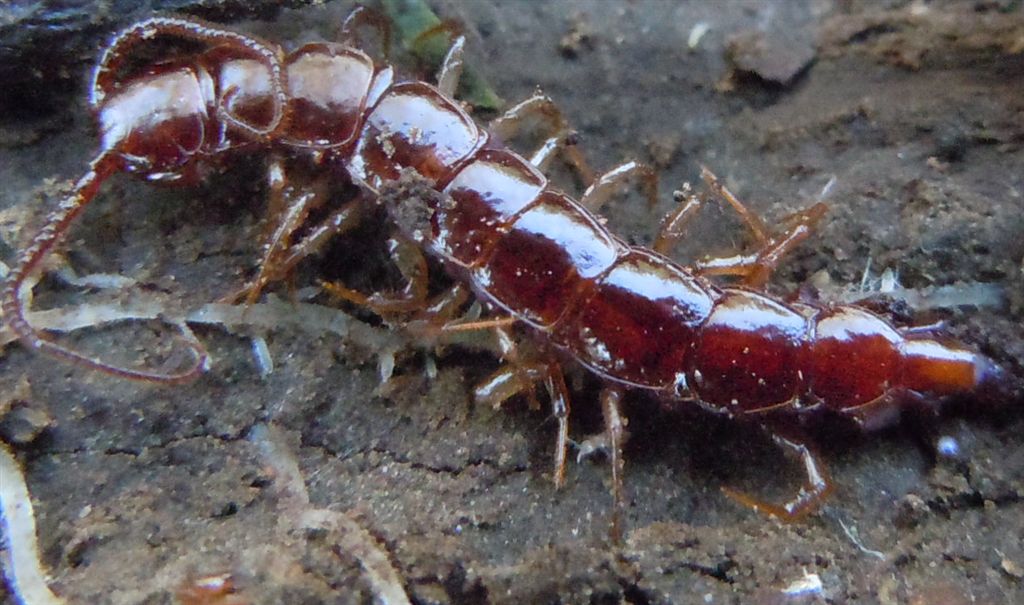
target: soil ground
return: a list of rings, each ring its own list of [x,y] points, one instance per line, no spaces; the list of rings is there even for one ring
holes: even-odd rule
[[[492,355],[455,347],[439,358],[437,378],[425,379],[425,356],[415,352],[399,356],[399,382],[382,397],[373,352],[287,326],[265,333],[276,368],[261,380],[245,336],[197,325],[216,362],[194,385],[164,389],[126,382],[51,361],[10,344],[0,360],[0,388],[16,406],[44,411],[44,431],[26,435],[6,419],[4,439],[16,442],[36,509],[42,551],[56,591],[75,604],[170,604],[182,583],[211,574],[233,573],[243,603],[368,603],[374,598],[358,559],[311,531],[277,531],[286,509],[274,477],[247,436],[255,424],[272,422],[287,434],[315,506],[350,512],[380,540],[415,603],[1024,603],[1024,420],[1019,412],[980,416],[971,412],[870,435],[842,432],[820,444],[837,489],[821,512],[788,526],[739,506],[720,493],[723,485],[782,499],[800,484],[796,468],[754,430],[690,409],[669,410],[634,393],[625,401],[631,437],[626,449],[627,532],[620,551],[608,543],[609,467],[599,459],[570,464],[567,487],[556,492],[549,477],[554,428],[548,414],[516,402],[499,411],[472,403],[471,386],[498,365]],[[580,146],[598,169],[635,157],[659,167],[662,199],[651,209],[635,194],[619,197],[603,210],[613,230],[636,243],[650,243],[675,189],[707,165],[769,222],[809,205],[831,180],[828,220],[776,275],[770,291],[784,296],[824,270],[834,285],[858,284],[865,266],[895,269],[907,288],[987,283],[1003,292],[1001,305],[933,310],[961,338],[1024,377],[1024,16],[1019,2],[783,1],[694,3],[584,0],[559,3],[437,2],[436,11],[465,25],[470,62],[507,101],[526,97],[538,86],[555,99],[580,133]],[[183,308],[196,307],[231,291],[253,270],[266,196],[261,157],[240,160],[201,188],[161,189],[121,176],[114,178],[70,235],[66,256],[78,273],[122,273]],[[88,71],[82,67],[76,90],[46,112],[0,116],[0,205],[8,265],[66,182],[81,173],[97,142],[84,94]],[[384,233],[370,225],[301,270],[299,287],[325,274],[365,287],[389,283],[383,269],[366,276],[363,266],[382,266]],[[333,37],[350,3],[330,2],[281,12],[274,21],[244,20],[230,25],[284,44]],[[700,219],[676,253],[680,261],[737,250],[747,239],[736,219],[713,208]],[[157,325],[133,324],[68,336],[76,347],[143,357]],[[573,369],[573,436],[580,439],[601,429],[594,380]],[[47,278],[36,289],[36,305],[43,309],[111,298]],[[954,437],[962,451],[958,457],[934,457],[929,450],[938,435]]]

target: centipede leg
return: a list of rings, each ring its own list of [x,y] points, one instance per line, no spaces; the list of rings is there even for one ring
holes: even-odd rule
[[[773,235],[760,217],[750,210],[711,173],[706,167],[702,167],[702,177],[711,192],[735,211],[754,237],[757,248],[754,252],[727,257],[707,259],[694,264],[696,269],[701,275],[734,276],[741,278],[744,285],[751,287],[762,287],[778,267],[785,256],[808,237],[828,209],[823,202],[788,216],[779,222],[789,225],[781,234]],[[663,219],[661,228],[653,246],[654,251],[667,255],[671,249],[682,237],[688,224],[707,201],[703,197],[693,194],[688,187],[674,193],[679,205]]]
[[[412,310],[425,309],[427,305],[429,275],[427,261],[422,248],[414,242],[403,235],[396,233],[387,243],[394,262],[405,280],[405,286],[398,296],[391,298],[398,309],[408,309]]]
[[[823,203],[818,203],[811,207],[784,218],[782,222],[793,223],[785,231],[759,252],[756,267],[744,280],[744,284],[753,287],[763,287],[780,264],[785,256],[807,239],[812,234],[815,227],[827,211],[827,206]]]
[[[285,191],[288,183],[284,158],[279,152],[272,152],[267,163],[267,187],[268,191],[267,216],[263,226],[264,230],[263,235],[265,242],[269,242],[286,212],[289,205],[286,199]]]
[[[333,212],[300,241],[282,250],[283,257],[272,263],[272,267],[261,270],[265,284],[280,279],[291,271],[303,260],[316,253],[331,239],[355,227],[361,220],[364,208],[361,197],[348,202]],[[232,303],[248,296],[255,282],[251,282],[237,291],[223,297],[222,302]]]
[[[782,220],[792,224],[779,235],[769,239],[763,247],[751,254],[719,259],[709,259],[695,264],[697,271],[704,275],[732,275],[741,277],[744,285],[755,288],[763,287],[781,263],[784,257],[810,236],[814,227],[821,219],[827,210],[827,206],[821,202],[806,210],[798,212]]]
[[[716,175],[705,166],[701,166],[701,177],[705,182],[708,188],[719,198],[731,206],[753,235],[759,247],[765,247],[770,241],[770,233],[764,221],[754,212],[750,210],[730,191],[722,184]]]
[[[348,14],[341,27],[341,39],[360,49],[365,46],[359,35],[358,30],[364,27],[368,27],[376,31],[381,40],[383,56],[386,58],[390,56],[392,31],[390,22],[384,14],[372,8],[362,5],[358,5]]]
[[[437,79],[439,91],[446,96],[454,97],[464,65],[463,61],[465,41],[462,24],[454,20],[444,20],[419,33],[410,44],[411,49],[420,49],[437,35],[444,35],[450,40],[451,45],[445,56],[439,69]]]
[[[678,205],[667,215],[663,218],[660,230],[653,246],[653,250],[666,255],[683,236],[688,225],[705,204],[707,199],[692,192],[690,187],[687,183],[682,190],[674,193]],[[736,211],[740,218],[753,234],[759,248],[771,244],[768,230],[759,216],[746,208],[707,168],[702,166],[701,175],[707,186],[720,200],[724,201]],[[744,255],[744,259],[752,258]]]
[[[443,61],[438,73],[437,79],[439,91],[444,95],[450,97],[454,97],[464,68],[464,56],[465,36],[459,35],[453,41]]]
[[[823,465],[815,453],[801,439],[772,432],[771,437],[775,443],[786,451],[798,456],[804,467],[806,476],[804,484],[794,498],[781,505],[770,503],[749,494],[723,487],[723,493],[731,499],[747,507],[769,514],[787,522],[795,521],[816,510],[831,491],[832,484],[826,473]]]
[[[507,328],[499,327],[495,329],[500,354],[505,363],[483,381],[477,384],[473,391],[477,402],[497,408],[510,398],[521,394],[527,397],[530,409],[541,409],[535,393],[535,385],[545,378],[547,368],[545,364],[522,359],[511,332]]]
[[[552,359],[537,362],[520,360],[513,358],[474,389],[475,397],[478,402],[498,407],[506,400],[516,395],[524,394],[531,399],[531,409],[535,405],[539,406],[535,399],[534,388],[537,383],[543,381],[549,396],[552,409],[552,415],[558,424],[556,438],[552,479],[557,489],[564,485],[566,464],[569,439],[568,434],[570,407],[570,397],[560,364]]]
[[[557,153],[561,153],[566,162],[574,169],[585,186],[590,186],[594,181],[594,173],[582,153],[576,145],[576,136],[561,111],[551,98],[538,90],[531,96],[514,106],[490,123],[489,130],[491,135],[501,141],[508,141],[519,133],[525,121],[530,118],[539,119],[544,125],[547,138],[529,157],[530,162],[542,170],[546,170]]]
[[[898,424],[904,411],[913,410],[918,420],[924,420],[938,413],[939,409],[933,405],[928,405],[927,398],[908,389],[892,389],[873,400],[854,407],[843,409],[841,414],[852,421],[862,430],[866,432],[877,431]]]
[[[651,208],[657,203],[657,195],[658,179],[657,174],[650,166],[634,161],[627,161],[606,172],[595,180],[586,190],[580,200],[583,205],[593,212],[599,211],[609,198],[619,190],[628,179],[638,179]]]
[[[611,526],[611,538],[614,544],[621,543],[622,536],[621,527],[625,509],[623,483],[624,461],[622,453],[622,447],[625,434],[625,420],[620,411],[620,407],[622,396],[622,390],[614,387],[608,387],[603,389],[600,395],[612,469],[612,482],[613,510]]]
[[[827,210],[827,206],[820,202],[809,208],[786,217],[780,222],[791,225],[779,235],[773,236],[762,219],[757,214],[750,210],[731,192],[726,188],[710,170],[701,166],[701,177],[713,193],[732,207],[751,232],[757,242],[758,249],[754,254],[714,260],[710,262],[697,264],[698,271],[707,275],[735,275],[743,278],[743,284],[750,287],[763,287],[785,256],[808,237]]]
[[[257,276],[247,285],[246,304],[255,303],[263,289],[269,282],[272,276],[280,276],[288,274],[277,267],[284,251],[288,249],[293,234],[307,219],[311,211],[322,206],[326,200],[326,182],[320,178],[309,187],[295,188],[290,185],[284,171],[283,163],[278,159],[271,162],[268,172],[269,189],[268,218],[268,232],[265,239],[263,256],[258,266]]]
[[[437,342],[439,347],[457,338],[456,334],[462,333],[488,331],[508,328],[518,320],[509,315],[492,316],[480,319],[477,315],[460,315],[465,304],[473,295],[467,284],[455,283],[450,288],[434,297],[423,310],[419,311],[405,324],[404,328],[427,342]]]
[[[667,256],[682,237],[688,224],[702,207],[704,203],[703,198],[693,194],[688,183],[682,189],[673,193],[677,206],[668,214],[662,220],[659,232],[652,247],[657,252]]]
[[[547,374],[545,382],[552,406],[552,413],[558,424],[558,429],[555,448],[553,478],[556,488],[564,486],[566,459],[568,444],[568,424],[570,409],[570,397],[560,365],[554,361],[550,361],[547,365]]]
[[[439,326],[443,329],[447,326],[456,324],[455,319],[460,310],[472,295],[468,286],[461,282],[456,282],[450,288],[438,295],[428,304],[421,317]]]
[[[350,289],[338,283],[323,283],[324,288],[334,296],[369,309],[378,315],[386,318],[395,314],[410,313],[427,309],[427,293],[429,276],[426,259],[420,247],[404,236],[396,235],[388,240],[388,245],[394,261],[405,280],[406,285],[399,293],[391,295],[376,293],[369,295]]]

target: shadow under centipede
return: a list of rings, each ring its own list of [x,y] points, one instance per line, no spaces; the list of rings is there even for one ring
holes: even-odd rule
[[[348,233],[331,239],[315,258],[307,264],[316,281],[324,283],[336,282],[360,292],[387,294],[402,287],[402,279],[387,250],[387,241],[390,230],[383,213],[374,208],[368,207],[358,224]],[[376,324],[380,319],[363,307],[350,307],[351,312]],[[312,217],[311,224],[315,224],[316,217]]]
[[[631,397],[628,407],[630,438],[625,449],[627,468],[627,492],[631,482],[644,481],[639,476],[660,465],[666,466],[677,491],[684,484],[701,490],[701,497],[683,498],[670,511],[675,521],[694,523],[715,523],[718,506],[729,506],[742,511],[743,506],[718,493],[724,488],[738,490],[768,502],[786,502],[800,490],[805,477],[799,460],[784,453],[757,423],[739,422],[726,416],[709,413],[692,404],[669,408],[646,397]],[[865,467],[895,459],[905,466],[902,481],[923,481],[930,464],[926,453],[914,454],[915,442],[922,453],[931,445],[929,425],[912,423],[879,432],[865,433],[843,418],[819,417],[805,428],[810,443],[833,482],[835,491],[826,503],[842,507],[849,496],[875,487],[847,484],[852,467]],[[890,485],[887,480],[879,484],[885,492]]]

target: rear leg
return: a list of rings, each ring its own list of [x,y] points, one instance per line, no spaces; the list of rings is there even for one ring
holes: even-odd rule
[[[803,465],[805,474],[804,484],[795,496],[781,505],[768,502],[752,495],[725,487],[721,489],[729,498],[749,508],[769,514],[787,522],[793,522],[816,510],[832,490],[832,484],[820,459],[805,442],[803,438],[780,434],[765,426],[774,442],[785,451],[798,457]]]
[[[506,400],[516,395],[526,395],[534,405],[538,405],[533,395],[535,384],[544,381],[552,406],[552,414],[558,423],[554,459],[553,477],[556,488],[563,487],[565,479],[565,470],[569,440],[568,427],[570,408],[570,397],[560,365],[552,359],[544,361],[531,361],[512,357],[488,378],[475,388],[476,401],[498,407]],[[621,544],[624,503],[622,447],[626,438],[625,428],[626,422],[620,410],[623,393],[619,387],[605,387],[600,396],[606,431],[601,439],[603,448],[607,449],[612,468],[611,489],[614,503],[610,529],[611,540],[616,544]]]
[[[464,68],[464,49],[466,40],[464,35],[458,33],[453,37],[451,46],[446,54],[438,71],[437,79],[439,91],[444,95],[451,98],[455,97]],[[440,26],[448,26],[449,22],[443,22]],[[426,31],[425,34],[433,33],[433,29]]]
[[[532,410],[541,409],[535,391],[535,385],[545,378],[547,367],[541,362],[525,358],[521,353],[509,328],[497,328],[495,332],[497,339],[498,351],[501,358],[505,363],[474,388],[474,397],[478,402],[498,408],[506,401],[517,395],[524,395],[527,399]]]
[[[450,45],[442,61],[437,74],[437,88],[444,95],[450,98],[455,98],[464,67],[464,49],[466,40],[461,23],[451,20],[444,20],[419,33],[410,43],[411,48],[419,48],[438,35],[444,35],[449,39]]]
[[[478,319],[472,317],[466,320],[462,310],[473,294],[465,284],[457,282],[444,291],[432,297],[429,296],[429,267],[422,249],[411,240],[399,234],[387,241],[393,260],[403,277],[405,284],[399,292],[365,294],[347,287],[337,282],[323,284],[324,289],[336,297],[356,305],[366,308],[385,319],[399,324],[426,344],[434,343],[441,347],[444,335],[506,328],[515,322],[509,315]]]
[[[529,162],[541,170],[547,170],[556,156],[560,155],[587,188],[581,199],[581,203],[592,211],[599,211],[603,204],[629,180],[635,179],[640,182],[644,194],[652,207],[657,201],[657,174],[650,166],[634,161],[624,162],[597,177],[577,145],[576,136],[561,111],[551,98],[539,91],[510,109],[500,117],[491,122],[489,129],[491,135],[504,142],[516,136],[529,119],[539,120],[543,126],[542,134],[545,138],[541,145],[529,155]]]
[[[615,387],[605,387],[602,391],[600,397],[605,426],[603,433],[588,438],[579,444],[577,462],[598,452],[604,453],[611,462],[612,470],[611,488],[613,499],[613,514],[610,528],[610,532],[613,543],[617,544],[621,543],[621,528],[625,510],[623,481],[624,471],[624,460],[622,449],[628,436],[625,428],[627,423],[621,412],[622,389]]]
[[[690,184],[686,182],[682,189],[674,192],[673,196],[677,206],[662,219],[659,231],[652,248],[656,252],[668,256],[684,235],[689,223],[696,215],[704,205],[705,201],[703,197],[693,194]]]
[[[598,188],[594,195],[600,197],[609,195],[603,190],[613,188],[620,178],[627,177],[639,168],[624,164],[606,174],[608,182],[595,182],[593,171],[575,144],[575,135],[561,111],[551,98],[538,92],[506,111],[503,115],[491,122],[489,129],[491,135],[503,141],[509,140],[518,134],[526,120],[532,118],[541,120],[546,138],[539,148],[530,155],[530,162],[541,170],[546,170],[557,153],[561,153],[564,159],[590,189]],[[416,43],[440,33],[447,33],[451,40],[451,45],[444,58],[437,74],[438,89],[443,95],[454,98],[464,69],[465,38],[459,23],[452,21],[444,21],[417,36]]]

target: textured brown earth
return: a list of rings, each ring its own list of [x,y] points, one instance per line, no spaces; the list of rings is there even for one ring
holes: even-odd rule
[[[1019,412],[981,417],[968,412],[931,426],[922,420],[880,435],[824,437],[822,447],[837,488],[823,511],[789,526],[733,504],[719,492],[724,485],[782,499],[799,485],[795,467],[754,431],[691,409],[670,410],[636,395],[627,399],[627,540],[618,552],[608,544],[609,467],[598,459],[570,465],[567,488],[556,492],[549,479],[555,423],[520,402],[498,411],[474,404],[468,390],[498,362],[475,349],[453,347],[437,360],[438,377],[425,378],[426,356],[416,351],[398,356],[399,381],[382,397],[374,351],[290,326],[264,332],[276,369],[263,380],[254,366],[249,336],[196,325],[216,362],[197,383],[176,389],[141,386],[55,363],[9,344],[0,363],[2,437],[16,447],[36,507],[41,548],[56,591],[71,603],[170,604],[182,583],[210,574],[233,573],[242,603],[365,603],[374,595],[357,555],[335,546],[329,534],[291,528],[280,477],[247,437],[256,424],[273,423],[285,433],[316,507],[350,512],[386,549],[413,603],[1024,603],[1024,422]],[[833,286],[859,283],[865,265],[896,270],[907,288],[985,283],[1003,292],[1001,305],[934,310],[920,320],[947,319],[951,331],[1024,377],[1024,16],[1019,1],[913,2],[810,1],[684,3],[580,1],[560,3],[438,2],[436,12],[465,24],[471,62],[508,101],[523,98],[539,86],[556,99],[580,134],[580,144],[598,169],[633,157],[659,166],[662,200],[650,210],[635,193],[605,207],[611,228],[633,242],[650,242],[676,188],[706,164],[769,221],[808,206],[831,180],[829,220],[780,272],[771,289],[782,296],[826,271]],[[175,308],[199,307],[238,286],[253,267],[265,197],[261,158],[243,159],[199,189],[159,189],[121,176],[113,180],[68,239],[67,258],[78,273],[121,273]],[[33,90],[8,88],[0,122],[1,256],[8,264],[60,192],[83,169],[97,141],[84,101],[88,61],[101,39],[84,33],[82,47],[68,47],[67,87],[40,108],[32,105]],[[368,225],[298,273],[299,287],[327,275],[366,289],[388,285],[383,225]],[[329,1],[231,25],[283,43],[332,38],[350,3]],[[746,241],[736,219],[712,208],[700,219],[676,254],[680,260],[730,253]],[[143,360],[160,324],[131,323],[71,335],[75,347]],[[573,435],[580,439],[601,429],[594,380],[575,370]],[[35,288],[38,308],[136,297],[89,291],[50,278]],[[960,458],[937,458],[929,452],[940,434],[957,439]],[[42,70],[27,50],[18,70]],[[206,14],[228,20],[234,5]],[[798,582],[821,587],[798,597]]]

